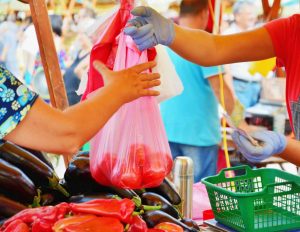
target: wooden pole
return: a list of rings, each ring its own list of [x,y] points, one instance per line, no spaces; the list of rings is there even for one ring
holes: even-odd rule
[[[220,23],[221,7],[221,0],[216,0],[215,3],[214,15],[214,19],[213,34],[219,34],[220,32]]]
[[[63,80],[60,68],[57,54],[53,38],[52,31],[50,23],[46,4],[45,0],[19,0],[25,3],[29,3],[32,17],[35,28],[39,46],[40,53],[48,87],[50,97],[51,105],[61,110],[63,110],[68,107],[68,102]],[[68,158],[64,157],[66,167],[68,164]]]
[[[270,21],[274,19],[278,18],[280,10],[281,10],[281,0],[274,0],[272,6],[270,6],[269,1],[270,0],[262,0],[262,5],[264,13],[264,18],[266,21]]]

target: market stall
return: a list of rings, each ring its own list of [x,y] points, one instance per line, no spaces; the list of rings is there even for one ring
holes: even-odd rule
[[[135,232],[181,232],[212,231],[216,228],[222,231],[280,231],[299,228],[299,177],[278,170],[251,170],[248,166],[231,167],[228,153],[226,135],[224,137],[226,152],[227,169],[222,170],[218,175],[205,178],[203,182],[207,189],[202,185],[192,186],[192,165],[188,159],[175,160],[173,172],[169,151],[164,145],[164,132],[160,130],[159,120],[143,115],[143,122],[131,119],[139,113],[135,111],[129,118],[136,123],[120,126],[120,121],[127,117],[126,112],[116,116],[113,122],[109,122],[93,141],[92,150],[87,152],[79,152],[65,161],[66,169],[62,179],[58,178],[52,165],[45,158],[42,152],[26,149],[10,143],[6,143],[0,147],[0,226],[0,231],[54,231]],[[121,9],[100,28],[99,39],[92,52],[91,61],[100,60],[115,70],[125,69],[130,61],[124,62],[116,59],[121,56],[139,62],[150,60],[156,51],[150,49],[145,53],[139,53],[131,43],[126,43],[124,35],[120,32],[129,18],[130,0],[126,6],[122,5]],[[62,110],[69,106],[51,32],[47,11],[47,6],[44,0],[23,0],[22,2],[29,3],[38,39],[52,106]],[[128,159],[118,160],[115,155],[115,145],[126,144],[122,137],[112,132],[119,126],[123,132],[134,128],[137,123],[140,129],[149,130],[151,146],[138,140],[132,142],[121,152],[127,154]],[[93,91],[103,85],[103,77],[90,68],[88,87],[83,98],[88,98]],[[191,213],[193,207],[192,194],[193,190],[199,194],[201,207],[204,199],[209,206],[205,208],[194,208],[198,215],[205,216],[200,220],[193,221]],[[221,1],[215,1],[215,14],[211,12],[215,23],[213,31],[217,32],[220,18]],[[278,13],[278,1],[274,1],[273,7],[265,6],[266,18],[274,17],[274,11]],[[65,9],[72,9],[75,5],[75,1],[63,2]],[[50,7],[55,8],[56,1],[49,1]],[[153,114],[157,113],[155,106],[149,108]],[[140,101],[137,107],[147,108]],[[153,139],[155,132],[159,135],[157,140]],[[227,121],[223,119],[224,127]],[[154,102],[148,101],[148,105]],[[98,3],[93,1],[94,6]]]

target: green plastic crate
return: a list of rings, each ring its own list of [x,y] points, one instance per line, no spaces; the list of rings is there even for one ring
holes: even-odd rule
[[[300,229],[300,177],[276,169],[264,168],[252,170],[249,166],[239,166],[237,167],[223,169],[218,175],[204,178],[202,181],[206,186],[212,209],[217,221],[238,231],[247,231],[245,232],[260,231],[268,232],[275,231],[284,231]],[[227,177],[229,173],[235,171],[234,177]],[[238,175],[237,172],[242,173]]]

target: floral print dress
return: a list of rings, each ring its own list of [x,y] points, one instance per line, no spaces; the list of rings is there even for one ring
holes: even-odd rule
[[[38,95],[29,89],[6,69],[0,65],[0,139],[2,139],[16,127],[24,118],[31,108],[38,96]]]

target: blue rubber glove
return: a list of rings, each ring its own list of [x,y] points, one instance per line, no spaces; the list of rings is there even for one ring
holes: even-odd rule
[[[258,163],[263,160],[273,155],[281,153],[286,148],[287,142],[285,136],[276,132],[270,131],[258,131],[251,133],[252,137],[260,142],[261,146],[256,146],[252,145],[248,139],[238,131],[234,131],[232,135],[233,140],[244,157],[251,162]]]
[[[128,21],[128,26],[124,29],[124,33],[132,37],[136,44],[140,51],[153,47],[158,44],[162,44],[168,46],[173,42],[175,34],[174,25],[172,21],[163,17],[157,12],[150,7],[146,7],[141,6],[134,9],[130,12],[136,17]]]

